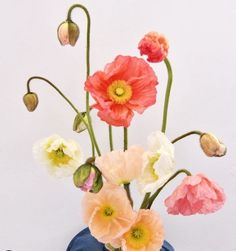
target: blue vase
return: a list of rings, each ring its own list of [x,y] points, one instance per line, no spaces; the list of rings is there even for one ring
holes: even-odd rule
[[[91,234],[88,228],[86,228],[83,230],[74,237],[71,241],[66,251],[107,251],[107,250],[104,245],[96,240]],[[160,251],[174,251],[174,248],[166,241],[164,241],[164,243]]]

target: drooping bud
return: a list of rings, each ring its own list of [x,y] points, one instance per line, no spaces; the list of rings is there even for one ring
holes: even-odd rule
[[[77,132],[78,133],[79,133],[87,129],[86,125],[84,123],[79,115],[77,114],[74,120],[73,126],[73,130]],[[87,113],[86,112],[82,112],[81,114],[86,123],[88,123]]]
[[[84,163],[86,164],[81,165],[75,172],[73,176],[74,183],[76,187],[80,188],[82,191],[95,193],[99,192],[103,185],[102,175],[98,168],[95,166],[89,163]]]
[[[23,101],[25,105],[29,112],[33,112],[36,108],[38,104],[38,97],[36,93],[32,92],[29,92],[23,96]]]
[[[225,155],[227,151],[227,149],[225,145],[221,142],[219,141],[217,137],[210,133],[203,133],[200,138],[200,143],[201,147],[205,154],[209,157],[221,157]]]
[[[70,20],[67,20],[60,24],[57,31],[58,38],[62,46],[69,44],[72,46],[74,46],[76,43],[78,39],[80,32],[79,28],[77,25],[77,24]]]

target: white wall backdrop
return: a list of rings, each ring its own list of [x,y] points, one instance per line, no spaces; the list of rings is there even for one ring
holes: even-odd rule
[[[174,81],[170,104],[169,121],[167,133],[171,139],[185,132],[195,129],[211,131],[223,140],[228,147],[228,153],[225,158],[215,159],[205,157],[198,145],[197,137],[193,136],[176,144],[176,160],[178,168],[186,168],[194,172],[203,172],[216,181],[225,189],[227,200],[225,207],[213,215],[186,217],[167,215],[163,201],[180,181],[181,177],[168,186],[155,204],[155,208],[159,211],[163,218],[166,230],[166,237],[178,251],[210,251],[235,250],[236,222],[236,171],[235,102],[236,82],[235,78],[236,36],[235,32],[236,14],[236,0],[150,0],[146,1],[136,0],[109,0],[89,1],[81,0],[90,10],[92,18],[91,72],[101,69],[118,54],[138,55],[137,44],[141,37],[149,31],[154,30],[164,33],[171,43],[169,57],[173,65]],[[40,102],[37,112],[28,113],[22,103],[22,97],[26,90],[26,80],[33,75],[45,76],[59,86],[80,108],[84,109],[83,85],[85,76],[85,34],[86,20],[82,11],[76,10],[73,15],[74,21],[80,25],[81,35],[75,48],[61,47],[56,36],[57,25],[65,19],[67,10],[74,1],[62,0],[14,0],[0,2],[0,21],[1,25],[0,58],[1,87],[0,98],[1,129],[0,160],[0,250],[25,251],[65,251],[71,238],[84,227],[81,215],[81,199],[83,194],[73,186],[71,179],[56,180],[48,176],[46,170],[32,158],[32,144],[39,139],[57,133],[64,137],[77,140],[84,149],[84,155],[88,157],[90,150],[86,134],[77,135],[71,130],[74,114],[70,107],[48,86],[36,80],[32,85],[32,90],[38,93]],[[151,108],[142,116],[136,116],[130,129],[130,144],[146,144],[146,138],[149,133],[160,128],[166,79],[166,71],[163,63],[154,66],[160,82],[158,89],[159,93],[157,105]],[[99,142],[105,151],[108,147],[107,126],[94,119]],[[121,129],[117,129],[115,135],[116,147],[120,146],[118,141],[122,142]]]

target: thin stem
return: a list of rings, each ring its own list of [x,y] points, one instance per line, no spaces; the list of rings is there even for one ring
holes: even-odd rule
[[[128,128],[124,127],[124,148],[123,148],[125,152],[128,148]],[[124,187],[126,191],[127,195],[128,198],[130,202],[132,207],[133,207],[133,202],[130,191],[130,183],[126,184],[124,184]]]
[[[128,128],[124,127],[124,151],[128,149]]]
[[[113,248],[111,244],[110,246],[109,242],[108,244],[105,244],[106,249],[108,249],[110,251],[122,251],[122,249],[120,248]]]
[[[124,184],[124,189],[126,190],[127,196],[129,200],[132,207],[133,207],[133,202],[130,191],[130,183],[126,184]]]
[[[193,130],[195,131],[191,131],[180,136],[176,138],[172,141],[173,144],[182,139],[191,135],[195,135],[193,134],[201,136],[203,133],[201,131]]]
[[[162,190],[163,190],[164,187],[177,176],[182,173],[184,173],[188,176],[189,176],[193,175],[187,170],[185,169],[181,169],[179,170],[174,174],[165,182],[163,186],[162,186],[158,189],[157,190],[154,194],[150,197],[147,209],[150,209],[154,201]]]
[[[31,92],[30,87],[31,81],[35,79],[37,79],[41,80],[45,82],[55,89],[67,102],[72,108],[79,116],[80,118],[83,122],[87,128],[91,141],[91,144],[94,144],[96,148],[97,152],[99,152],[99,150],[98,146],[94,140],[90,130],[89,126],[85,120],[81,113],[75,106],[64,94],[59,88],[50,81],[47,79],[43,77],[38,76],[34,76],[30,78],[29,78],[27,82],[27,92],[29,93]]]
[[[168,80],[166,89],[165,98],[163,113],[162,128],[162,132],[164,133],[166,132],[167,122],[168,109],[169,103],[170,94],[172,85],[173,77],[173,75],[171,65],[168,59],[166,58],[164,61],[167,68],[168,76]]]
[[[142,203],[140,209],[145,209],[148,205],[149,200],[151,193],[149,192],[150,193],[146,193]]]
[[[109,139],[110,147],[110,151],[113,151],[114,147],[113,146],[113,138],[112,127],[113,126],[109,125]]]
[[[69,8],[67,16],[67,20],[71,20],[71,16],[72,12],[75,8],[79,8],[83,10],[85,12],[87,19],[87,32],[86,51],[86,78],[87,80],[90,74],[90,42],[91,24],[91,20],[89,12],[86,7],[80,4],[76,4],[74,5],[73,5]],[[94,140],[94,142],[95,148],[97,143],[94,131],[92,124],[90,113],[89,94],[90,93],[86,91],[86,111],[88,120],[88,124],[90,128],[92,136]],[[97,152],[99,156],[101,155],[100,150]],[[94,148],[93,150],[93,155],[94,153]],[[94,147],[93,145],[92,147]]]

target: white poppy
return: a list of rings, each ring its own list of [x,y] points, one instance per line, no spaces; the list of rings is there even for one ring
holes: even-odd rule
[[[143,193],[153,192],[162,186],[176,171],[175,167],[174,156],[174,146],[166,136],[163,132],[158,131],[152,133],[148,138],[148,151],[144,153],[143,158],[144,162],[143,171],[141,176],[138,181],[139,190]]]
[[[40,160],[48,169],[49,173],[57,177],[63,177],[73,175],[74,171],[82,164],[82,154],[79,145],[75,141],[71,140],[66,140],[57,135],[53,135],[49,137],[44,139],[43,139],[33,145],[33,152],[36,158]]]

